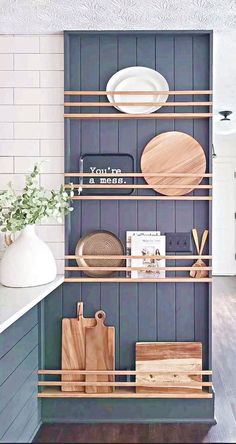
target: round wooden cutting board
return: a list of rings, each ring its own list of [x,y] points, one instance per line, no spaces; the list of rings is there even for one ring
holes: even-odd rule
[[[203,176],[195,177],[154,177],[148,176],[148,173],[195,173],[204,174],[206,169],[206,159],[204,151],[200,144],[192,137],[185,133],[174,131],[170,131],[159,135],[150,140],[144,149],[141,158],[141,171],[145,174],[144,178],[149,185],[153,185],[153,189],[159,193],[165,195],[170,195],[175,196],[180,195],[184,195],[192,191],[202,180]],[[190,185],[186,188],[178,188],[178,185]],[[166,185],[166,188],[161,188],[157,185]],[[174,187],[168,188],[168,184]]]

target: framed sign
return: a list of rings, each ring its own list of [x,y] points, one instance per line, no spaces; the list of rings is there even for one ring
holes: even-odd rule
[[[134,172],[134,161],[133,156],[126,154],[85,154],[80,157],[80,172],[94,174],[94,177],[88,177],[80,178],[80,183],[82,187],[86,184],[94,185],[94,188],[85,189],[81,190],[83,195],[128,195],[132,193],[134,189],[118,188],[100,188],[96,189],[96,185],[111,185],[134,184],[134,178],[126,177],[113,177],[112,174],[119,173],[130,173]],[[102,176],[99,174],[106,174],[111,172],[111,176]]]

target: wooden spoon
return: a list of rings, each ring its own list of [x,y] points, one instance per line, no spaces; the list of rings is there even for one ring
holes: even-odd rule
[[[205,262],[201,259],[198,259],[192,266],[193,270],[190,271],[190,276],[194,278],[201,278],[208,277],[208,271],[206,270],[194,270],[194,267],[205,267],[207,266]],[[200,250],[199,248],[199,244],[197,230],[192,228],[192,232],[197,252],[199,256],[201,256],[203,252],[204,247],[206,243],[208,235],[208,230],[204,230],[202,237]]]

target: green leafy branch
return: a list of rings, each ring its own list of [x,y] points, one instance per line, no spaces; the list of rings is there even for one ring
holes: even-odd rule
[[[8,189],[0,193],[0,230],[3,232],[8,232],[13,233],[21,230],[28,225],[36,224],[47,218],[52,217],[60,220],[62,216],[66,215],[74,209],[70,205],[70,201],[74,194],[73,188],[73,184],[71,184],[71,188],[68,194],[62,185],[58,191],[53,190],[49,191],[38,185],[38,178],[40,171],[39,165],[36,164],[31,174],[26,176],[25,186],[21,194],[17,194],[13,188],[11,183],[8,184]]]

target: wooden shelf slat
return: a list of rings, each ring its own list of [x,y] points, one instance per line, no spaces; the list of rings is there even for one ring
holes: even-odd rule
[[[156,393],[152,392],[142,393],[135,393],[134,390],[125,388],[121,389],[117,389],[113,392],[109,393],[96,393],[74,392],[68,392],[62,391],[57,388],[48,388],[37,394],[39,398],[192,398],[196,399],[201,398],[212,398],[213,394],[205,390],[188,390],[180,392],[170,392],[172,391]]]
[[[199,259],[212,259],[212,255],[142,255],[90,255],[66,255],[65,254],[64,259],[76,259],[76,258],[80,259],[84,258],[85,259],[160,259],[172,260]]]
[[[214,174],[210,173],[182,173],[170,172],[166,171],[168,172],[158,172],[160,173],[153,172],[143,173],[139,172],[133,173],[135,172],[115,173],[90,173],[72,172],[68,172],[64,173],[64,177],[89,177],[93,178],[100,177],[145,177],[158,177],[180,177],[195,178],[199,177],[206,178],[212,178]],[[170,185],[166,185],[166,187],[169,186]]]
[[[74,119],[106,119],[110,120],[115,119],[119,120],[140,119],[192,119],[209,118],[213,117],[213,113],[203,113],[205,112],[199,113],[184,113],[178,112],[180,113],[161,113],[139,114],[133,114],[111,113],[65,113],[63,118]]]
[[[135,195],[137,196],[129,195],[121,195],[117,196],[113,195],[82,195],[78,196],[74,196],[70,199],[75,200],[88,200],[92,201],[99,200],[150,200],[157,201],[159,200],[164,201],[168,200],[168,201],[172,200],[181,201],[210,201],[212,200],[212,196],[174,196],[143,196]],[[168,185],[165,187],[168,188]]]
[[[82,188],[83,189],[153,189],[154,185],[143,185],[131,184],[129,185],[125,184],[119,185],[121,184],[114,185],[110,184],[99,185],[101,184],[73,184],[73,188],[76,189]],[[176,189],[176,187],[184,189],[188,188],[191,186],[190,184],[186,185],[179,184],[173,185],[159,185],[160,184],[157,185],[159,189]],[[194,184],[194,189],[211,189],[214,187],[211,185],[199,185],[195,186]],[[70,184],[66,184],[63,186],[67,189],[71,189],[71,185]]]
[[[212,387],[212,382],[198,382],[193,380],[193,381],[186,384],[182,384],[178,383],[175,384],[171,383],[157,384],[153,383],[121,382],[101,382],[67,381],[42,381],[38,382],[38,386],[68,386],[89,387],[87,386],[96,387],[138,387],[157,388],[182,388],[187,389],[205,387]]]
[[[212,282],[212,278],[193,278],[189,277],[159,278],[130,278],[126,277],[122,278],[120,277],[106,278],[101,278],[79,277],[69,278],[65,277],[64,282],[74,282],[74,283],[78,282],[82,283],[83,282],[98,282],[103,283],[101,282],[126,283],[141,283],[150,282],[155,283],[153,282],[160,283],[197,283],[195,282],[202,283],[208,283]]]
[[[65,375],[69,374],[69,375],[73,374],[78,375],[119,375],[151,375],[149,374],[155,375],[159,375],[163,373],[173,375],[187,375],[191,376],[204,375],[212,375],[212,370],[195,370],[190,371],[186,370],[170,371],[172,370],[159,371],[155,371],[149,372],[151,371],[123,370],[57,370],[51,369],[47,370],[41,369],[36,372],[40,375]]]
[[[210,101],[196,102],[198,101],[192,102],[194,101],[188,102],[157,102],[153,101],[155,102],[65,102],[64,105],[66,107],[102,107],[123,106],[148,106],[152,105],[166,107],[170,107],[191,106],[212,106],[214,102]]]
[[[64,267],[65,271],[84,271],[88,270],[105,271],[132,271],[134,270],[139,271],[143,271],[147,272],[147,268],[143,267],[102,267],[96,266],[98,267],[88,266],[66,266]],[[180,271],[188,271],[192,270],[192,266],[186,267],[176,267],[172,266],[174,267],[151,267],[152,271],[173,271],[171,272]],[[194,271],[211,271],[213,267],[209,267],[205,266],[206,267],[194,267]]]
[[[76,95],[74,96],[80,95],[82,96],[87,95],[89,96],[94,95],[94,96],[111,95],[163,95],[212,95],[213,91],[211,90],[177,90],[157,91],[159,90],[153,91],[106,91],[90,90],[84,91],[86,90],[65,90],[63,95]]]

